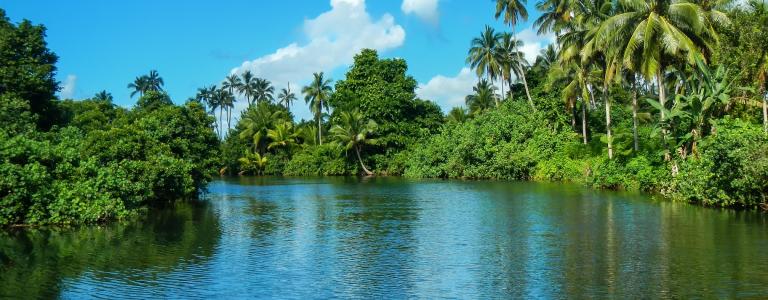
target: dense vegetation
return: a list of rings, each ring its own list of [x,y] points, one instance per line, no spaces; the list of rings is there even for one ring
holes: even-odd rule
[[[696,0],[658,1],[547,0],[536,5],[543,13],[535,23],[540,32],[554,32],[558,42],[542,51],[533,64],[529,64],[514,33],[500,33],[487,26],[471,43],[466,62],[478,73],[478,84],[466,98],[466,108],[456,107],[443,117],[438,106],[415,95],[417,84],[403,59],[381,59],[373,49],[359,52],[344,78],[335,82],[320,72],[300,92],[314,119],[297,122],[289,109],[299,99],[289,86],[277,92],[270,82],[249,72],[230,75],[218,86],[203,87],[182,106],[175,105],[163,91],[164,80],[155,70],[127,85],[139,98],[133,110],[116,107],[107,91],[82,101],[56,100],[56,55],[46,48],[45,27],[25,21],[14,25],[0,12],[0,224],[89,223],[130,216],[153,204],[196,196],[215,171],[224,174],[285,175],[400,175],[419,177],[570,181],[601,188],[657,191],[674,199],[716,206],[755,207],[768,203],[768,98],[765,85],[768,74],[768,9],[764,1],[754,0],[744,5]],[[495,16],[513,27],[528,17],[523,2],[512,0],[498,0]],[[234,107],[241,98],[248,106],[236,117]]]
[[[162,90],[162,80],[155,72],[140,79],[151,83],[144,87],[137,105],[132,111],[113,105],[110,93],[102,92],[91,99],[79,101],[60,101],[53,98],[59,84],[54,80],[57,57],[46,47],[44,27],[24,21],[16,25],[11,23],[0,9],[0,142],[0,225],[90,223],[131,216],[151,205],[196,196],[210,178],[211,171],[218,165],[218,140],[211,127],[213,120],[197,102],[176,107]]]

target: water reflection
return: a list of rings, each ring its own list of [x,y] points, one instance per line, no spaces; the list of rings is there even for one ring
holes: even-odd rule
[[[451,298],[615,298],[768,297],[768,231],[764,214],[708,209],[676,203],[652,201],[645,196],[625,193],[598,192],[566,185],[476,181],[415,181],[393,178],[260,178],[240,177],[216,182],[209,187],[208,206],[166,210],[147,222],[103,228],[54,231],[12,232],[0,236],[2,271],[0,283],[4,295],[16,295],[21,287],[34,286],[40,290],[30,295],[77,298],[83,294],[101,296],[166,297],[375,298]]]

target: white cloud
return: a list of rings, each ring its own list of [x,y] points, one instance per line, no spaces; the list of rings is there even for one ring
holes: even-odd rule
[[[527,61],[532,64],[536,59],[540,51],[545,48],[550,44],[555,42],[555,38],[554,34],[550,33],[545,35],[539,35],[534,31],[530,28],[526,28],[516,34],[516,38],[520,40],[525,44],[520,49],[524,54]]]
[[[62,85],[62,88],[59,94],[61,99],[70,99],[74,97],[75,96],[76,86],[77,76],[71,74],[67,76]]]
[[[235,68],[230,72],[237,74],[250,70],[255,76],[265,78],[273,82],[277,91],[290,81],[296,92],[299,85],[308,81],[312,77],[312,73],[323,71],[327,73],[341,66],[351,64],[354,55],[364,48],[370,48],[382,51],[396,48],[402,45],[405,39],[405,31],[400,25],[396,24],[392,15],[385,14],[377,20],[373,20],[367,11],[364,0],[331,0],[331,10],[325,12],[313,19],[304,20],[303,32],[307,40],[306,44],[292,43],[270,54],[248,61],[243,62],[241,66]]]
[[[401,10],[406,14],[413,14],[425,21],[426,21],[434,25],[436,25],[439,19],[438,4],[438,0],[403,0],[401,7]]]
[[[435,101],[445,112],[449,111],[453,107],[459,106],[464,104],[465,96],[472,93],[472,89],[477,81],[477,77],[475,73],[471,71],[468,67],[464,67],[455,77],[447,77],[442,75],[438,75],[429,80],[426,84],[421,83],[416,91],[418,96],[423,99]]]

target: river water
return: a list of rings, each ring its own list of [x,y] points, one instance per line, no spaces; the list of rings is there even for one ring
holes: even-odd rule
[[[485,181],[410,180],[397,178],[263,178],[241,177],[212,182],[203,200],[152,211],[140,221],[66,229],[33,229],[0,231],[0,297],[87,299],[92,298],[273,298],[306,299],[347,298],[673,298],[730,298],[741,297],[768,298],[768,219],[764,213],[713,209],[655,200],[640,194],[596,191],[573,185]]]

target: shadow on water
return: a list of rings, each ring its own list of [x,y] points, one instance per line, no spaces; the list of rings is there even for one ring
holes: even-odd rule
[[[128,282],[138,277],[158,276],[172,271],[181,264],[195,264],[203,262],[211,257],[218,242],[219,223],[206,202],[185,202],[160,210],[154,210],[146,217],[138,221],[124,224],[118,223],[102,226],[52,229],[25,229],[0,232],[0,297],[53,298],[60,295],[65,288],[76,294],[120,295],[119,290],[110,291],[109,286],[86,286],[81,288],[68,285],[73,281],[78,280],[85,276],[100,282]],[[131,284],[138,288],[153,284],[134,280]]]

